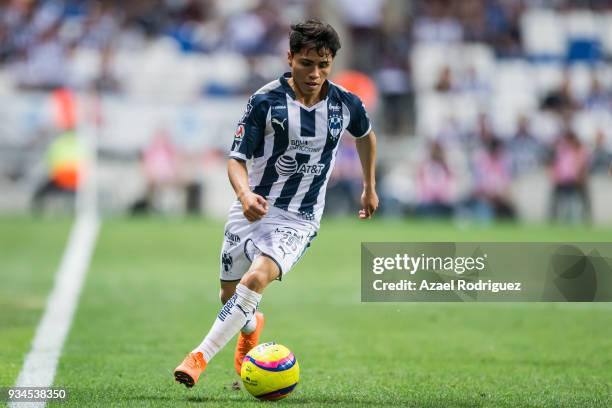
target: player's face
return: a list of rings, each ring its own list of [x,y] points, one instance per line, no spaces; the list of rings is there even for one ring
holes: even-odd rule
[[[295,85],[303,95],[317,95],[320,91],[331,70],[333,58],[330,52],[325,51],[320,54],[317,50],[312,48],[307,50],[303,49],[297,53],[288,52],[288,61],[291,68],[293,81]]]

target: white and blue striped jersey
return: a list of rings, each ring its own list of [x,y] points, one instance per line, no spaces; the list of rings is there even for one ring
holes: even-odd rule
[[[295,100],[295,94],[287,81],[292,76],[288,72],[279,79],[271,82],[252,95],[234,136],[229,157],[245,161],[251,160],[249,172],[249,183],[252,191],[266,198],[269,204],[297,215],[301,218],[319,223],[324,209],[326,186],[333,168],[340,138],[347,129],[355,138],[364,137],[370,133],[371,125],[363,104],[357,96],[328,81],[327,97],[309,108]]]

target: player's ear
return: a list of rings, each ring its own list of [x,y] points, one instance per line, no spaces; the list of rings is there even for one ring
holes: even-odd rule
[[[287,52],[287,57],[288,65],[291,66],[292,66],[293,55],[291,51],[289,49]]]

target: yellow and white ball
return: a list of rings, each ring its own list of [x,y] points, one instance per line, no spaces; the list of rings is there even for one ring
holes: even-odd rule
[[[282,345],[271,342],[261,344],[252,349],[244,358],[241,370],[241,377],[244,385],[248,392],[257,398],[263,400],[277,400],[287,397],[295,388],[299,381],[299,365],[293,353],[286,347]]]

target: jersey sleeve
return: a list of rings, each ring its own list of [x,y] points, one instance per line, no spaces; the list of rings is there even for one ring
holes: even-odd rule
[[[264,95],[256,95],[251,96],[248,102],[244,113],[238,124],[237,128],[234,134],[233,142],[230,150],[229,157],[245,161],[251,159],[257,148],[263,143],[266,125],[266,120],[268,109],[268,105],[265,101]]]
[[[372,126],[364,105],[360,98],[355,95],[350,94],[347,106],[350,113],[350,120],[347,129],[355,138],[360,138],[369,134],[371,130]]]

